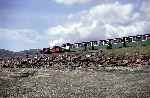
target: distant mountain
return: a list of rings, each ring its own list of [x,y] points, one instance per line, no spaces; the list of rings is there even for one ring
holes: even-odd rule
[[[20,51],[19,53],[32,55],[35,55],[40,53],[40,49],[32,49],[28,50]]]
[[[40,49],[34,49],[26,50],[18,52],[15,52],[3,49],[0,49],[0,57],[7,57],[20,56],[28,54],[31,55],[35,55],[40,53]]]
[[[0,49],[0,57],[10,57],[15,55],[15,52],[3,49]]]

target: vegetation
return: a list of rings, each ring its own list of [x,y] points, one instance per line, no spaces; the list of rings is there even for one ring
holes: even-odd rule
[[[107,55],[109,56],[113,55],[116,56],[114,55],[118,56],[116,55],[124,56],[129,55],[130,56],[139,54],[138,55],[142,54],[140,55],[149,55],[150,57],[150,46],[146,46],[144,47],[135,47],[121,48],[108,50],[104,50]]]
[[[40,49],[34,49],[26,50],[18,52],[11,51],[3,49],[0,49],[0,57],[8,57],[19,56],[28,54],[31,55],[35,55],[39,53],[40,53]]]
[[[25,50],[18,53],[20,53],[32,55],[36,55],[36,54],[40,53],[40,49],[31,49],[29,50]]]
[[[10,71],[11,70],[4,69],[0,71],[0,97],[3,98],[150,98],[150,87],[149,83],[150,79],[149,77],[150,73],[150,67],[148,67],[140,70],[128,71],[102,71],[104,70],[98,71],[83,71],[79,70],[71,71],[59,71],[55,70],[31,69],[26,69],[24,70],[18,69]]]
[[[7,50],[3,49],[0,49],[0,57],[1,57],[14,56],[16,54],[12,51]]]
[[[15,68],[13,69],[1,68],[0,71],[0,98],[150,98],[150,81],[150,77],[149,79],[150,73],[150,67],[149,65],[145,65],[145,66],[137,68],[121,67],[102,67],[98,70],[97,71],[93,70],[74,70],[70,71],[66,70],[43,69],[45,68],[37,69],[27,68],[19,69]],[[131,56],[138,54],[150,55],[150,46],[141,46],[139,47],[129,47],[123,48],[107,49],[105,48],[103,52],[104,52],[109,56],[122,55],[120,56],[133,55]],[[17,52],[12,52],[7,50],[1,49],[0,52],[0,56],[11,56],[19,54],[33,54],[40,53],[38,49],[29,50],[16,53]],[[99,50],[90,50],[93,52]]]

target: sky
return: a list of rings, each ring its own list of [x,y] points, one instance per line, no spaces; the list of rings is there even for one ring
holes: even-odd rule
[[[30,49],[49,47],[51,47],[55,45],[59,45],[63,43],[70,42],[72,43],[77,42],[93,40],[97,40],[104,39],[120,37],[131,35],[150,33],[150,28],[149,30],[150,24],[150,0],[0,0],[0,48],[14,51],[18,51]]]

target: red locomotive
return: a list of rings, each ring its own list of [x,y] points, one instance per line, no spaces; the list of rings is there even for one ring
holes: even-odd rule
[[[55,46],[52,48],[43,48],[41,51],[42,54],[46,54],[59,53],[65,52],[65,50],[59,46]]]

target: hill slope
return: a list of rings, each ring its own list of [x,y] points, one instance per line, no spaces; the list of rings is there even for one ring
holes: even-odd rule
[[[0,49],[0,57],[6,57],[19,56],[29,54],[30,55],[34,55],[38,53],[40,53],[40,49],[34,49],[26,50],[18,52],[15,52],[3,49]]]

